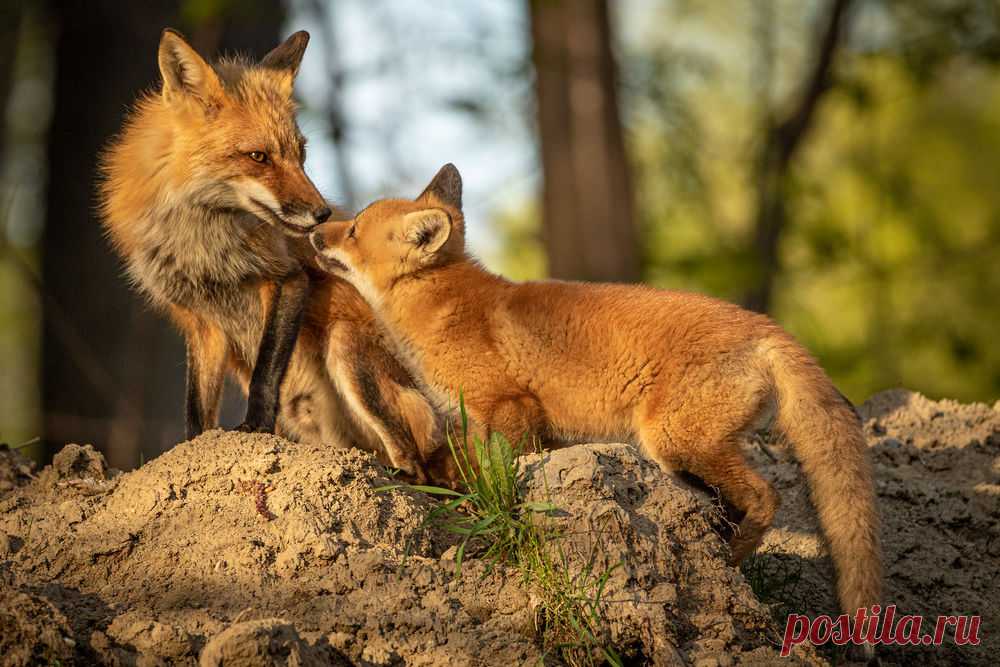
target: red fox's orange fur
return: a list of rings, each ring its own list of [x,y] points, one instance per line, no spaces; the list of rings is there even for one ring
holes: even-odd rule
[[[342,446],[356,443],[384,453],[390,463],[422,478],[420,452],[429,450],[434,437],[435,415],[403,368],[386,349],[370,309],[349,284],[315,270],[305,233],[331,215],[331,210],[304,172],[305,141],[296,123],[292,87],[309,35],[299,31],[257,63],[235,58],[209,65],[176,32],[165,30],[158,50],[163,89],[141,97],[120,135],[104,154],[101,190],[103,221],[111,242],[125,260],[129,277],[157,308],[167,312],[185,335],[188,351],[187,427],[189,438],[216,424],[225,371],[233,372],[249,396],[245,430],[277,431],[288,437]]]
[[[466,254],[460,175],[448,164],[416,200],[383,200],[370,205],[352,221],[325,223],[311,237],[326,269],[351,281],[372,305],[392,337],[398,355],[440,408],[454,404],[461,390],[470,416],[486,430],[501,432],[514,441],[527,434],[542,440],[621,439],[634,441],[665,469],[690,472],[718,490],[743,515],[730,546],[736,562],[755,550],[780,501],[772,486],[748,465],[740,443],[758,429],[773,425],[789,437],[808,481],[837,572],[839,599],[847,613],[880,602],[881,556],[871,469],[858,416],[812,357],[771,319],[705,296],[638,286],[582,284],[556,281],[515,283],[486,271]]]

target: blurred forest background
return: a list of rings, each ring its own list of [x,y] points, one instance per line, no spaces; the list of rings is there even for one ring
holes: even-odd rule
[[[111,465],[129,469],[182,439],[184,370],[181,338],[129,289],[94,217],[96,156],[139,91],[157,85],[156,46],[163,26],[179,27],[204,55],[237,50],[261,56],[295,29],[313,33],[297,87],[311,152],[307,169],[328,197],[351,209],[382,195],[414,195],[442,163],[453,160],[464,173],[470,241],[489,266],[512,276],[633,281],[710,293],[771,314],[816,353],[845,394],[858,403],[879,389],[902,385],[939,397],[991,401],[1000,395],[1000,3],[994,0],[379,0],[6,1],[0,13],[0,438],[41,458],[64,441],[91,442],[107,451]],[[232,389],[223,423],[235,424],[242,413],[241,400]]]

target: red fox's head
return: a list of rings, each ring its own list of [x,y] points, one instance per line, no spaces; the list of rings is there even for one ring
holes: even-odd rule
[[[158,61],[163,80],[162,95],[166,118],[172,129],[166,166],[175,192],[199,204],[212,208],[242,210],[292,233],[302,234],[331,216],[330,208],[303,170],[306,142],[296,123],[292,88],[309,36],[305,31],[295,33],[256,64],[238,60],[223,60],[211,67],[176,31],[164,30],[159,46]]]
[[[423,192],[414,200],[388,199],[375,202],[359,213],[353,220],[329,222],[318,227],[309,237],[318,254],[321,266],[328,271],[340,275],[356,286],[367,299],[377,298],[396,279],[427,267],[441,264],[464,255],[465,230],[462,209],[462,183],[460,174],[454,165],[448,164],[442,168]]]

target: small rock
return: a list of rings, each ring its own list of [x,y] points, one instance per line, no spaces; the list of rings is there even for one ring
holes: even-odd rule
[[[68,444],[53,457],[52,468],[58,479],[83,479],[106,480],[108,475],[108,467],[104,456],[91,445]]]
[[[202,651],[199,661],[200,667],[271,667],[275,666],[318,667],[335,663],[335,653],[327,647],[312,647],[301,638],[293,625],[282,620],[272,618],[234,624],[211,639]]]

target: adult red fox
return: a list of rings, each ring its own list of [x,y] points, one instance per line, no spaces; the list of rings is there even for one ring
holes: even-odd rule
[[[305,140],[296,123],[292,88],[309,36],[299,31],[257,63],[242,59],[224,59],[210,66],[175,31],[164,30],[157,53],[163,89],[141,96],[123,129],[104,154],[101,205],[105,230],[135,286],[178,325],[187,340],[187,437],[216,426],[225,372],[232,372],[248,394],[248,409],[240,430],[278,432],[288,437],[345,446],[355,443],[384,452],[388,462],[423,479],[420,452],[432,447],[436,424],[433,412],[406,372],[385,347],[369,307],[345,281],[316,272],[306,233],[332,216],[332,210],[304,172]]]
[[[808,482],[836,570],[839,599],[847,614],[881,601],[882,567],[871,467],[858,416],[812,357],[770,318],[706,296],[637,286],[548,281],[515,283],[488,272],[466,253],[460,175],[453,165],[446,165],[416,200],[391,199],[375,202],[350,221],[325,223],[310,235],[324,268],[354,284],[371,305],[389,333],[397,354],[438,407],[454,406],[461,390],[470,417],[485,430],[504,433],[513,443],[526,435],[542,441],[632,440],[664,468],[691,473],[717,489],[742,517],[730,543],[736,563],[756,549],[780,502],[775,489],[747,464],[740,442],[761,428],[773,426],[789,437]]]

